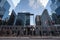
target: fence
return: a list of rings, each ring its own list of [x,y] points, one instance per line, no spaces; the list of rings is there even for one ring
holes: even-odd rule
[[[1,25],[0,28],[0,36],[60,36],[60,26],[53,26],[55,25],[47,27],[37,26],[33,27],[35,26],[25,26],[27,27],[21,26],[15,26],[5,25]]]

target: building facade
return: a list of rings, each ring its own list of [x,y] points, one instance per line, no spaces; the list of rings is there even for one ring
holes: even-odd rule
[[[60,15],[58,15],[55,13],[52,14],[52,19],[55,25],[56,24],[60,24]]]
[[[1,17],[3,17],[5,13],[9,12],[10,5],[7,0],[0,0],[0,13]]]
[[[9,4],[7,0],[0,0],[0,16],[1,22],[0,20],[0,25],[2,25],[2,23],[4,15],[7,16],[8,12],[9,13],[10,4]],[[6,14],[6,15],[5,15],[5,14]]]
[[[42,27],[47,27],[51,25],[51,19],[48,13],[47,9],[45,9],[42,14],[41,17],[41,23]]]
[[[52,12],[54,12],[58,15],[60,15],[60,0],[51,0],[51,6]]]
[[[6,17],[4,21],[3,19],[3,25],[14,25],[14,22],[16,17],[16,13],[14,11],[13,9],[11,15],[8,16],[10,17]]]
[[[8,25],[14,25],[15,19],[16,18],[16,14],[14,10],[13,10],[10,16],[8,21]]]
[[[40,15],[36,15],[35,21],[36,25],[41,25],[41,16]]]
[[[23,26],[27,25],[30,25],[30,13],[26,12],[26,13],[21,12],[23,13],[18,13],[16,21],[16,25],[25,25]]]
[[[51,0],[51,4],[52,14],[52,19],[55,23],[56,24],[60,24],[60,20],[59,22],[60,18],[60,0]]]

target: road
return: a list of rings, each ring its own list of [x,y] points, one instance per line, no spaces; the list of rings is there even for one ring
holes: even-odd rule
[[[0,40],[60,40],[60,37],[0,37]]]

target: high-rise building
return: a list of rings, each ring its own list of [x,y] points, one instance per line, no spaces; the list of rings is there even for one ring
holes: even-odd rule
[[[56,13],[58,15],[60,15],[60,0],[51,0],[51,4],[52,14],[53,12]]]
[[[30,25],[30,16],[28,14],[30,13],[18,13],[16,23],[16,25]]]
[[[0,17],[1,19],[4,14],[6,9],[3,7],[3,6],[6,1],[7,0],[2,1],[4,0],[0,0]]]
[[[0,0],[0,13],[1,19],[4,15],[5,14],[9,13],[10,4],[9,4],[7,0]]]
[[[48,13],[47,9],[45,9],[42,14],[41,17],[41,23],[42,27],[47,27],[51,25],[51,19]]]
[[[16,20],[16,23],[14,24],[19,25],[25,26],[26,25],[30,25],[30,15],[34,15],[32,14],[31,14],[28,12],[22,12],[18,13]]]
[[[59,19],[60,21],[60,0],[51,0],[51,7],[53,15],[52,13],[52,19],[55,23],[56,24],[60,24]]]
[[[9,17],[6,17],[4,21],[3,19],[3,25],[14,25],[15,17],[16,19],[16,14],[14,10],[13,10],[10,16],[9,14]]]
[[[36,15],[35,21],[36,25],[41,25],[41,16],[40,15]]]
[[[0,0],[0,7],[4,7],[3,6],[6,1],[7,0]]]
[[[36,29],[35,28],[36,32],[36,35],[39,35],[41,30],[40,31],[41,23],[41,15],[36,15],[35,19]]]
[[[10,5],[7,0],[0,0],[0,19],[1,21],[0,21],[0,25],[2,25],[2,19],[3,19],[4,15],[7,16],[7,14],[9,13],[9,8],[10,8]],[[5,15],[6,14],[6,15]]]
[[[52,14],[52,19],[55,25],[56,24],[60,24],[60,15],[58,15],[55,13]]]
[[[2,18],[6,10],[4,9],[6,8],[1,7],[3,8],[0,7],[0,18]]]
[[[7,23],[7,25],[14,25],[15,20],[16,16],[16,14],[14,10],[13,10],[11,14]]]

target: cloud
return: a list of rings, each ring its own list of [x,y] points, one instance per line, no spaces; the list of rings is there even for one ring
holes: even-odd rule
[[[21,0],[7,0],[9,3],[11,7],[10,6],[9,12],[10,10],[9,15],[11,15],[12,10],[15,9],[15,8],[20,1]]]
[[[34,9],[39,9],[40,7],[44,8],[43,7],[45,8],[48,2],[48,0],[29,0],[29,6],[33,8]]]
[[[41,3],[45,8],[49,0],[39,0],[40,4]]]
[[[12,0],[13,3],[16,8],[17,4],[21,1],[19,0]]]
[[[29,0],[29,6],[33,8],[34,9],[38,9],[40,5],[38,0]]]

